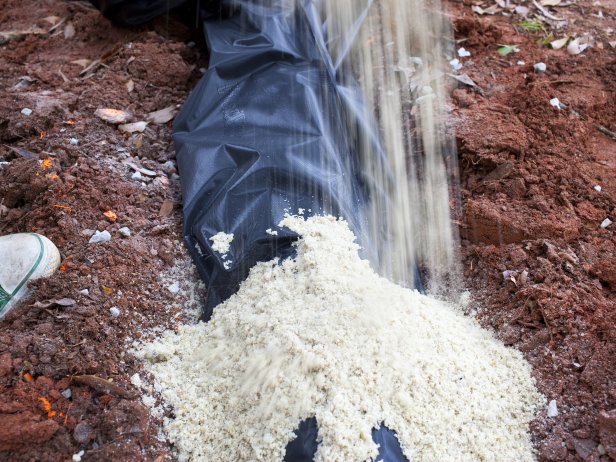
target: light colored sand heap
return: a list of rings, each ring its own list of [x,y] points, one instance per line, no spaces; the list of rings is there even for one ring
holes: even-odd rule
[[[396,431],[406,456],[412,461],[525,461],[535,459],[527,428],[537,405],[544,403],[530,376],[530,369],[519,352],[501,345],[492,335],[452,306],[396,285],[379,276],[358,255],[354,237],[345,222],[329,217],[288,217],[280,224],[300,233],[296,260],[256,264],[236,295],[216,308],[211,322],[180,326],[178,333],[168,332],[156,343],[144,346],[139,352],[158,381],[163,399],[172,407],[176,419],[165,421],[165,430],[181,461],[254,460],[272,461],[283,459],[284,449],[301,419],[316,415],[320,441],[316,461],[361,461],[377,456],[377,448],[371,438],[371,429],[382,424]]]

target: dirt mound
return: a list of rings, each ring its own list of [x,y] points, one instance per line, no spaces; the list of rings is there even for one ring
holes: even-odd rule
[[[478,317],[483,324],[494,328],[503,341],[520,349],[533,366],[540,388],[557,406],[558,415],[550,418],[543,411],[531,426],[542,461],[605,460],[616,457],[612,411],[616,406],[614,389],[616,341],[616,310],[613,254],[616,241],[613,225],[601,228],[604,218],[615,219],[616,165],[608,154],[616,152],[616,142],[597,129],[601,126],[616,130],[616,78],[613,51],[597,45],[576,56],[536,44],[543,34],[528,32],[515,19],[474,15],[467,6],[456,5],[456,36],[472,54],[462,71],[468,74],[481,89],[459,88],[454,91],[454,111],[460,160],[463,204],[461,224],[466,280],[480,306]],[[608,25],[587,15],[583,26],[578,22],[570,23],[568,32],[589,32],[600,38]],[[503,44],[517,45],[520,52],[500,57],[496,50]],[[546,73],[534,72],[534,63],[546,62]],[[556,97],[564,106],[558,109],[549,102]]]

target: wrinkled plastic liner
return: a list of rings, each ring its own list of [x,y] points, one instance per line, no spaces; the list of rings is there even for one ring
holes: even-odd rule
[[[292,231],[276,227],[285,213],[328,214],[344,217],[359,237],[362,233],[361,205],[364,201],[353,143],[348,134],[350,125],[359,123],[354,114],[363,114],[358,90],[338,85],[324,43],[321,25],[311,2],[293,12],[281,8],[258,6],[251,2],[240,2],[239,9],[227,19],[205,21],[204,25],[208,47],[211,53],[208,71],[184,105],[175,122],[174,136],[184,201],[184,234],[190,251],[209,289],[203,319],[209,319],[215,306],[235,292],[254,263],[290,255],[292,241],[298,238]],[[225,257],[213,251],[211,237],[221,231],[235,236]],[[268,229],[276,231],[277,236],[267,233]]]

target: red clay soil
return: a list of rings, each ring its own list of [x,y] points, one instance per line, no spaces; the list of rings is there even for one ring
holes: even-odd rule
[[[98,107],[128,110],[137,122],[150,112],[182,103],[200,76],[204,60],[191,40],[199,40],[171,17],[142,28],[122,29],[113,27],[85,2],[6,0],[0,13],[0,31],[58,27],[43,35],[28,34],[0,45],[0,162],[0,215],[0,234],[35,230],[53,239],[64,257],[60,272],[32,286],[32,295],[0,322],[0,460],[66,461],[84,449],[83,460],[173,460],[171,449],[159,435],[160,423],[151,417],[129,380],[142,366],[127,352],[130,342],[152,328],[171,327],[181,320],[188,293],[185,277],[186,252],[181,243],[180,197],[169,124],[149,124],[143,133],[125,134],[93,115]],[[616,29],[614,2],[598,6],[587,0],[557,10],[572,20],[564,29],[551,31],[558,39],[566,33],[592,33],[596,45],[576,56],[536,44],[546,34],[523,31],[516,16],[479,16],[471,11],[471,3],[450,2],[456,39],[471,53],[460,72],[472,78],[478,87],[460,85],[452,91],[452,112],[459,154],[462,207],[459,220],[466,285],[473,294],[479,320],[508,344],[520,349],[532,365],[541,391],[558,405],[558,417],[548,417],[543,409],[531,426],[540,461],[616,459],[616,270],[614,225],[599,228],[605,217],[616,222],[616,141],[598,130],[598,125],[616,133],[616,52],[608,43],[616,38],[605,29]],[[94,230],[111,232],[110,243],[87,244]],[[518,45],[520,52],[501,57],[495,50],[500,44]],[[134,166],[154,172],[133,180]],[[558,110],[548,103],[555,96],[567,107]],[[533,63],[546,62],[546,73],[535,73]],[[166,287],[178,281],[183,290],[175,295]],[[118,215],[114,222],[102,215],[110,209]],[[124,238],[118,230],[126,225],[132,233]],[[110,316],[111,306],[120,309],[119,317]],[[29,117],[21,113],[23,107],[33,109]]]
[[[42,36],[30,35],[2,44],[0,54],[0,160],[8,162],[0,171],[0,235],[14,232],[37,231],[56,242],[64,261],[56,275],[35,285],[32,297],[13,310],[0,324],[0,460],[66,461],[85,449],[84,460],[163,460],[170,458],[168,446],[158,438],[159,429],[128,379],[141,367],[126,350],[127,341],[140,337],[142,331],[159,326],[171,327],[180,319],[182,296],[172,294],[166,287],[173,282],[160,279],[187,255],[181,245],[179,189],[170,134],[171,124],[149,124],[143,133],[128,135],[94,116],[95,109],[108,107],[129,111],[137,121],[150,112],[181,104],[201,76],[199,52],[190,43],[191,33],[170,17],[142,29],[116,29],[86,2],[5,0],[0,13],[0,31],[28,29],[35,26],[48,30],[61,21],[58,28]],[[94,230],[111,232],[111,242],[87,244]],[[155,173],[140,180],[131,180],[134,170],[126,162]],[[128,226],[132,236],[124,238],[117,230]],[[102,215],[110,210],[118,215],[114,222]],[[111,306],[121,310],[118,318],[110,315]],[[73,299],[68,305],[53,302],[63,298]],[[21,114],[23,107],[33,109],[31,116]],[[85,68],[98,59],[99,64],[84,72]]]
[[[522,28],[520,16],[480,16],[472,12],[470,2],[452,4],[457,43],[471,52],[460,72],[470,76],[478,88],[460,86],[453,91],[453,112],[459,159],[463,207],[460,229],[466,283],[478,305],[478,318],[485,327],[493,328],[504,342],[521,350],[532,366],[541,391],[557,404],[558,416],[548,418],[544,409],[531,426],[541,461],[616,459],[616,225],[600,228],[604,219],[616,220],[616,140],[597,129],[602,126],[616,133],[616,50],[608,43],[616,38],[609,28],[616,29],[616,4],[583,2],[560,8],[554,14],[574,20],[562,29],[532,33]],[[593,47],[576,56],[538,44],[550,32],[555,39],[571,34],[589,33],[597,40]],[[501,56],[496,52],[499,45],[518,45],[519,52]],[[534,63],[546,63],[546,73],[535,72]],[[557,98],[566,108],[557,109],[550,104],[551,98]]]

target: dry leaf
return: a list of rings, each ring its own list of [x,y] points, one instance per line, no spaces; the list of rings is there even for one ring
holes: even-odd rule
[[[582,38],[577,38],[568,43],[567,52],[572,55],[577,55],[581,53],[591,45],[587,41]]]
[[[502,11],[502,9],[496,4],[484,9],[476,5],[472,6],[472,11],[480,15],[488,14],[489,15],[493,15],[498,13]]]
[[[80,76],[86,75],[90,72],[92,72],[102,64],[102,61],[97,59],[93,61],[86,67],[80,72]]]
[[[75,300],[68,298],[63,298],[58,300],[54,299],[43,301],[38,301],[31,306],[41,308],[46,308],[57,305],[62,306],[71,306],[76,304]]]
[[[115,124],[123,124],[127,122],[131,118],[130,114],[124,111],[116,109],[108,108],[100,108],[95,111],[95,115],[101,119],[107,122]]]
[[[139,166],[131,162],[123,162],[128,166],[132,168],[132,169],[141,173],[147,176],[151,176],[152,177],[156,176],[156,172]]]
[[[129,397],[135,396],[134,394],[118,386],[107,380],[97,376],[91,375],[84,375],[80,376],[71,376],[72,380],[86,385],[92,388],[98,392],[110,394],[115,394],[116,396]]]
[[[556,21],[567,21],[563,18],[559,18],[553,15],[546,9],[535,0],[533,0],[533,3],[542,14],[547,18]]]
[[[148,114],[147,117],[148,120],[156,124],[164,124],[172,120],[175,115],[175,106],[169,106],[165,108]]]
[[[139,121],[139,122],[132,123],[119,125],[118,128],[121,131],[126,133],[143,132],[145,129],[148,123],[143,121]]]
[[[21,156],[26,159],[32,159],[36,157],[37,157],[37,155],[24,148],[17,147],[13,146],[5,145],[4,146],[10,149]]]
[[[171,215],[172,211],[173,211],[174,205],[172,201],[165,200],[162,204],[159,211],[159,216],[163,217],[167,217]]]
[[[453,78],[459,82],[472,87],[477,87],[476,83],[467,75],[465,74],[458,75],[452,74],[446,74]]]
[[[550,42],[550,45],[552,49],[559,49],[563,47],[568,43],[569,39],[569,37],[566,37]]]
[[[48,31],[40,28],[34,27],[24,30],[16,30],[0,31],[0,45],[6,43],[10,41],[18,41],[24,39],[28,35],[45,35]]]
[[[83,58],[85,59],[80,59],[72,61],[71,62],[71,63],[79,65],[85,68],[92,62],[91,60],[87,59]]]

